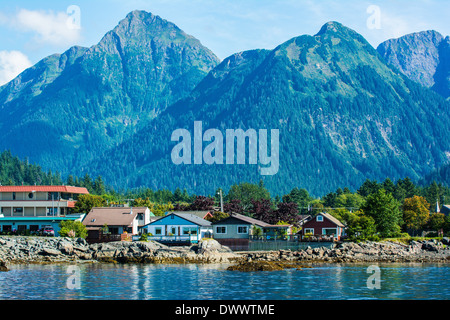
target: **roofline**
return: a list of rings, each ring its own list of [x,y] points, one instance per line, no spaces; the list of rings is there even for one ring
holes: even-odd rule
[[[180,218],[190,222],[198,226],[203,227],[207,227],[211,225],[202,225],[188,219],[173,212],[165,216],[161,217],[161,218],[149,223],[149,224],[142,226],[145,227],[149,225],[153,224],[163,219],[172,215],[174,215]],[[184,212],[180,212],[181,214]]]
[[[85,194],[89,194],[87,188],[81,187],[58,185],[37,186],[35,185],[22,185],[20,186],[0,186],[0,192],[34,192],[32,191],[39,192],[62,192],[66,193]]]
[[[74,221],[79,219],[82,217],[0,217],[0,222],[5,221],[37,221],[41,220],[45,221],[56,220],[64,221],[65,220],[74,220]]]
[[[252,225],[256,225],[260,227],[268,227],[272,226],[272,225],[256,219],[249,217],[248,218],[255,220],[255,223],[252,223],[248,221],[246,221],[240,218],[240,217],[233,214],[226,218],[212,223],[212,225],[218,224],[227,220],[233,218],[237,219],[241,221],[245,224]],[[257,222],[260,222],[265,225],[258,224]]]

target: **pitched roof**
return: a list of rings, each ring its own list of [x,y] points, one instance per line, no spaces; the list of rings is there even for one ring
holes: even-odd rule
[[[323,213],[319,213],[340,227],[345,227],[345,225],[340,221],[336,218],[332,216],[332,215],[328,213],[322,212]]]
[[[202,226],[210,226],[211,224],[211,222],[204,219],[198,216],[191,213],[185,212],[176,212],[178,213],[173,213],[173,214],[178,216],[195,224]]]
[[[89,194],[88,190],[85,188],[80,187],[64,186],[0,186],[0,192],[60,192],[64,193],[85,194]]]
[[[205,216],[209,214],[212,215],[211,212],[212,211],[172,211],[167,214],[175,213],[176,214],[181,213],[185,213],[194,215],[199,217],[203,219],[204,219]]]
[[[136,207],[131,208],[123,207],[96,207],[91,210],[88,215],[84,218],[83,223],[86,227],[93,226],[101,226],[105,225],[112,226],[130,226],[136,217],[138,213],[144,213],[149,208],[143,207]]]
[[[150,223],[145,226],[147,226],[164,219],[172,215],[174,215],[200,226],[211,226],[212,223],[209,221],[199,217],[199,216],[190,213],[182,212],[173,212],[166,215],[167,216],[153,218]]]
[[[234,218],[242,221],[252,225],[256,225],[262,227],[268,227],[272,226],[272,225],[262,221],[243,215],[235,213],[224,219],[219,221],[218,221],[212,224],[219,224],[224,221],[230,219]]]

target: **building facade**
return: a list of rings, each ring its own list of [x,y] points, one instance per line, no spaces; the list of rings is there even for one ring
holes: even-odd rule
[[[6,233],[13,232],[36,232],[44,227],[51,226],[55,231],[56,236],[59,229],[59,222],[66,220],[81,221],[82,215],[71,215],[70,209],[75,207],[75,203],[80,195],[89,193],[86,188],[73,187],[67,186],[0,186],[0,232]]]
[[[337,219],[331,215],[327,213],[318,213],[315,217],[311,217],[308,221],[303,224],[302,232],[303,236],[307,235],[318,236],[330,236],[338,240],[345,235],[345,225]]]
[[[79,195],[85,194],[89,193],[86,188],[73,187],[67,186],[0,186],[0,214],[4,217],[52,217],[65,216],[70,213],[70,208],[74,208]]]
[[[166,242],[184,241],[189,242],[196,243],[202,239],[212,237],[213,230],[210,222],[194,214],[183,212],[173,212],[161,218],[156,220],[141,228],[141,233],[150,235],[148,239],[165,243]]]
[[[120,235],[126,232],[127,233],[133,235],[138,235],[138,228],[150,223],[150,219],[153,214],[148,207],[96,207],[91,210],[84,219],[83,223],[89,231],[97,231],[107,226],[108,232],[113,235]]]

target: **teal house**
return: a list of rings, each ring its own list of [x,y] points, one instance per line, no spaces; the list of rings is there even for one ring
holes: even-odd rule
[[[148,234],[148,239],[164,243],[186,242],[191,243],[198,243],[203,237],[211,238],[213,229],[211,222],[191,213],[177,212],[173,212],[140,228],[140,234]]]

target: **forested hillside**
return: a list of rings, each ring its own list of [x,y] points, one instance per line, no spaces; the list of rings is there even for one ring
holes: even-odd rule
[[[296,37],[271,50],[256,50],[239,53],[228,58],[210,72],[188,97],[176,103],[122,144],[104,153],[99,160],[86,167],[98,172],[115,186],[147,186],[154,189],[184,187],[190,192],[209,193],[218,188],[228,189],[232,185],[241,181],[256,183],[262,178],[272,194],[284,194],[294,187],[304,187],[317,196],[344,185],[352,189],[358,188],[366,179],[382,181],[387,177],[395,180],[408,176],[415,181],[447,161],[446,151],[450,149],[450,138],[443,129],[449,119],[450,103],[434,92],[410,80],[403,74],[387,65],[374,48],[358,33],[336,22],[325,24],[317,35]],[[202,121],[203,129],[219,129],[224,137],[226,129],[280,129],[279,172],[272,176],[261,176],[256,165],[175,165],[171,160],[171,152],[176,143],[170,143],[173,130],[181,128],[193,133],[194,121]]]

